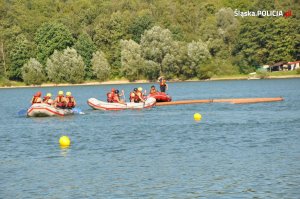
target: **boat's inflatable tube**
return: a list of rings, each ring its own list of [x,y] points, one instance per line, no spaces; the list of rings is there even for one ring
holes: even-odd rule
[[[64,109],[56,108],[47,104],[41,103],[36,103],[38,104],[33,104],[27,111],[27,116],[30,117],[40,117],[57,116],[61,116],[70,115],[75,114],[73,113],[75,112],[70,109]]]
[[[157,92],[154,94],[150,94],[147,96],[148,98],[151,97],[155,98],[157,102],[168,102],[172,101],[172,97],[167,94],[163,92]]]
[[[129,102],[124,104],[116,103],[110,103],[98,100],[94,98],[90,98],[87,102],[89,106],[90,106],[94,109],[101,110],[115,110],[134,109],[139,109],[150,108],[155,105],[156,101],[156,99],[151,97],[144,102],[146,103],[139,103]]]

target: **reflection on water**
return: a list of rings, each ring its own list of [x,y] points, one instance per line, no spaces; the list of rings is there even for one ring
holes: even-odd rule
[[[17,112],[28,105],[28,99],[40,88],[24,89],[8,89],[0,90],[0,109],[2,113],[0,119],[0,198],[202,198],[298,198],[300,194],[300,158],[300,110],[299,91],[300,79],[278,80],[229,81],[174,83],[169,84],[169,91],[174,100],[191,99],[264,97],[284,96],[285,102],[240,105],[226,104],[199,104],[164,107],[155,107],[151,110],[102,112],[90,109],[85,101],[90,97],[105,98],[110,85],[60,88],[59,90],[71,90],[77,99],[78,105],[86,114],[67,117],[37,118],[18,117]],[[60,148],[58,141],[61,135],[68,135],[73,142],[69,148]],[[113,85],[129,93],[135,85]],[[49,92],[56,93],[59,88],[42,88],[43,93]],[[197,112],[202,115],[202,121],[196,122],[192,116]],[[143,84],[142,88],[147,89],[153,84]]]
[[[66,157],[68,155],[70,148],[69,150],[70,146],[60,146],[60,150],[61,148],[60,152],[61,156]]]

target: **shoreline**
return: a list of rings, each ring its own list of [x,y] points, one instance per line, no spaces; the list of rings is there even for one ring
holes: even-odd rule
[[[52,87],[56,87],[77,86],[87,86],[106,85],[127,84],[131,84],[152,83],[158,83],[147,80],[139,80],[132,82],[128,80],[109,80],[111,81],[97,82],[87,82],[78,84],[74,84],[66,83],[60,84],[48,83],[40,85],[34,85],[6,86],[0,86],[0,89],[22,88],[37,88]],[[170,80],[167,82],[201,82],[214,81],[235,80],[258,80],[261,78],[252,77],[248,77],[244,76],[246,77],[218,77],[212,78],[205,80],[192,80],[194,79],[188,80]],[[285,75],[281,76],[270,76],[264,79],[285,79],[296,78],[300,78],[300,75]]]

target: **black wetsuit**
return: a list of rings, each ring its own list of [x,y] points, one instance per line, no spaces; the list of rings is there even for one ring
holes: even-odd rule
[[[162,84],[162,81],[164,80],[160,80],[160,90],[161,92],[165,92],[166,90],[166,83]]]

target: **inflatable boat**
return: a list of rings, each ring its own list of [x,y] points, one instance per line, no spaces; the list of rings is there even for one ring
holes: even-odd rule
[[[152,97],[150,97],[144,102],[146,103],[139,103],[129,102],[124,104],[118,103],[110,103],[98,100],[99,99],[92,98],[88,99],[87,103],[90,106],[94,109],[101,110],[116,110],[135,109],[139,109],[150,108],[155,105],[156,101],[156,99]]]
[[[167,94],[163,92],[157,92],[154,94],[150,94],[147,96],[148,98],[151,97],[155,98],[157,102],[168,102],[172,101],[172,97]]]
[[[30,117],[40,117],[57,116],[63,116],[70,115],[74,114],[74,111],[71,109],[62,109],[51,106],[47,104],[41,103],[36,103],[38,104],[33,104],[27,111],[27,116]]]

